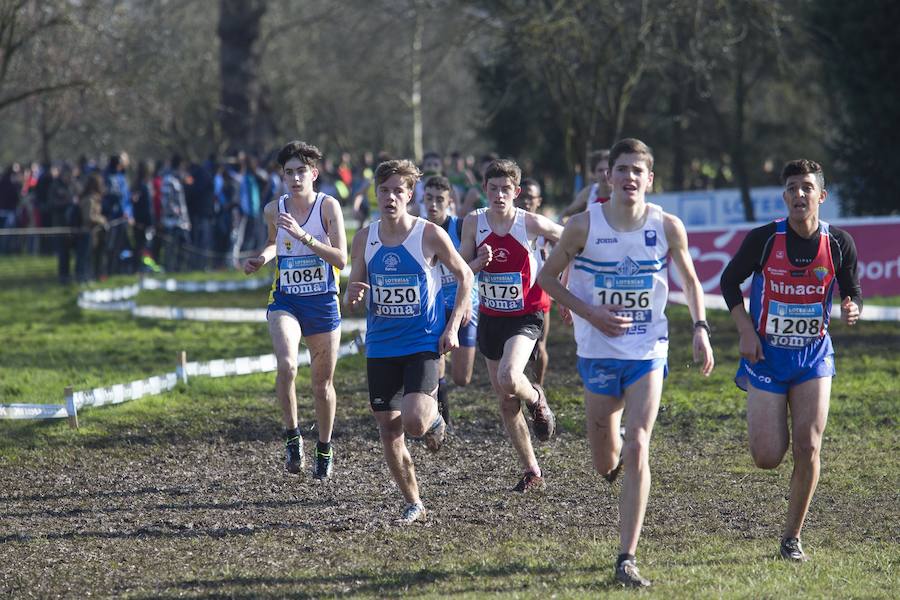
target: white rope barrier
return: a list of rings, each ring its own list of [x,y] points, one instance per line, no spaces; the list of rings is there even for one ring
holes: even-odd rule
[[[882,306],[875,306],[864,303],[861,319],[869,321],[900,321],[900,307]],[[727,306],[723,297],[717,294],[704,294],[704,304],[707,309],[722,310],[728,311]],[[687,304],[684,292],[670,292],[668,297],[670,302],[685,305]],[[840,307],[839,303],[833,303],[830,315],[832,319],[840,319],[841,315]]]
[[[174,372],[110,386],[77,391],[66,388],[63,405],[18,403],[0,404],[0,419],[49,419],[68,418],[72,427],[76,427],[79,408],[116,404],[166,392],[175,388],[179,382],[186,384],[194,376],[222,377],[275,371],[277,367],[275,354],[211,360],[206,362],[186,362],[182,351],[180,361]],[[266,309],[216,308],[187,308],[168,306],[138,306],[133,299],[143,289],[188,292],[212,293],[224,291],[252,290],[270,286],[272,281],[266,277],[239,281],[207,281],[203,282],[153,279],[146,278],[136,284],[110,289],[85,291],[79,294],[77,303],[80,308],[88,310],[129,312],[135,317],[174,320],[242,322],[266,322]],[[361,335],[366,329],[366,319],[343,319],[341,325],[345,332],[357,331],[353,340],[339,347],[338,359],[360,352]],[[298,356],[298,365],[308,365],[312,359],[306,350]]]
[[[112,404],[117,404],[167,392],[177,387],[179,383],[187,384],[191,377],[205,376],[214,378],[272,372],[277,369],[276,356],[272,354],[197,362],[182,362],[185,353],[181,352],[182,360],[173,372],[121,384],[78,391],[66,390],[63,405],[40,404],[0,404],[0,419],[48,419],[69,418],[76,428],[79,409],[87,407],[96,407]],[[360,347],[357,338],[339,347],[338,359],[359,353]],[[310,365],[311,358],[307,350],[298,356],[298,366]]]

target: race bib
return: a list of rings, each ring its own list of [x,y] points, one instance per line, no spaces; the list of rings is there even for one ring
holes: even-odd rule
[[[371,293],[374,315],[382,317],[413,317],[421,314],[421,306],[419,277],[413,273],[405,275],[375,275]]]
[[[611,304],[624,306],[622,310],[616,311],[618,315],[631,317],[634,322],[627,334],[645,333],[646,329],[645,324],[652,320],[651,296],[653,287],[653,280],[652,275],[629,275],[597,274],[595,278],[593,301],[595,306]]]
[[[327,271],[328,267],[323,259],[314,255],[307,255],[296,257],[280,257],[279,262],[279,275],[280,291],[286,294],[302,296],[316,295],[326,293],[328,289]]]
[[[787,348],[799,348],[807,346],[821,336],[823,325],[823,307],[821,303],[801,304],[784,303],[773,300],[769,302],[766,324],[766,341],[773,346]]]
[[[492,310],[513,312],[524,309],[523,286],[521,273],[490,273],[482,271],[479,275],[479,298],[481,305]]]

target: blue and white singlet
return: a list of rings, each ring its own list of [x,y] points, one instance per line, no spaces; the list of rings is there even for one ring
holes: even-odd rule
[[[325,304],[335,302],[339,284],[339,273],[337,268],[331,265],[281,227],[276,230],[276,274],[270,294],[269,303],[279,300],[299,301],[303,304]],[[331,246],[322,217],[322,206],[327,195],[318,192],[306,221],[299,225],[322,245]],[[289,196],[285,195],[278,200],[278,213],[287,213],[286,202]]]
[[[590,221],[588,234],[582,252],[574,258],[568,288],[577,297],[592,305],[617,304],[624,307],[618,314],[630,316],[634,322],[625,335],[614,337],[607,336],[573,312],[573,317],[578,356],[584,358],[606,358],[628,360],[642,360],[668,357],[668,335],[667,320],[664,312],[668,293],[668,244],[664,229],[663,212],[660,206],[647,203],[648,214],[644,226],[634,231],[622,232],[613,229],[608,223],[603,212],[603,204],[593,203],[588,206]]]
[[[423,254],[423,235],[427,220],[418,217],[406,239],[399,246],[384,246],[379,235],[380,220],[369,225],[365,253],[370,289],[368,294],[367,309],[366,354],[370,358],[380,358],[404,356],[426,351],[437,352],[439,340],[445,327],[444,306],[439,267],[429,265]]]

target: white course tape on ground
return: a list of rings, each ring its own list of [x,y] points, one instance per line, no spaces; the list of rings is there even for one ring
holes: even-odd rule
[[[8,404],[0,405],[0,419],[43,419],[66,418],[68,415],[65,405],[31,404],[12,403],[14,404]]]
[[[256,356],[240,357],[232,359],[216,359],[204,362],[190,362],[170,373],[122,384],[77,391],[65,397],[65,405],[25,404],[0,404],[0,419],[51,419],[76,417],[79,409],[126,402],[147,396],[157,395],[175,388],[179,381],[187,383],[190,377],[198,376],[221,377],[276,371],[277,367],[276,359],[273,354]],[[358,343],[356,339],[340,346],[338,356],[340,358],[359,353],[360,348]],[[308,365],[311,359],[307,350],[298,356],[298,365]]]
[[[0,419],[47,419],[75,417],[79,408],[121,403],[150,395],[156,395],[174,389],[179,381],[186,383],[191,376],[221,377],[275,371],[277,367],[275,355],[270,354],[258,356],[218,359],[206,362],[191,362],[173,372],[127,383],[73,392],[65,398],[65,405],[11,403],[0,405]],[[144,279],[141,283],[112,289],[85,291],[78,295],[78,306],[87,310],[130,312],[135,317],[171,320],[246,322],[266,322],[266,309],[216,308],[188,308],[165,306],[138,306],[133,299],[142,289],[163,289],[167,291],[212,292],[257,289],[270,285],[270,279],[258,279],[239,281],[180,282],[172,279],[164,280]],[[358,332],[353,341],[339,346],[339,358],[358,353],[361,338],[366,329],[366,319],[344,319],[341,326],[344,332]],[[310,357],[307,350],[298,356],[299,365],[309,365]]]
[[[142,289],[151,290],[163,290],[171,292],[199,292],[212,293],[226,291],[254,290],[271,286],[273,279],[266,277],[240,280],[208,281],[182,281],[170,278],[165,280],[150,278],[143,279],[141,283]]]
[[[900,307],[875,306],[864,304],[861,320],[882,321],[900,321]],[[724,299],[721,295],[713,294],[704,294],[704,301],[706,309],[727,310],[727,306]],[[681,304],[687,304],[684,292],[669,292],[669,300],[674,303]],[[839,303],[832,303],[831,319],[840,319],[841,312]]]
[[[266,309],[219,308],[207,307],[187,307],[140,305],[130,299],[136,297],[142,289],[187,292],[203,292],[208,293],[257,289],[271,285],[270,278],[259,278],[233,281],[181,281],[173,279],[164,280],[145,278],[140,283],[119,288],[86,291],[79,294],[77,303],[80,308],[87,310],[129,312],[135,317],[162,320],[183,320],[213,322],[266,322]],[[366,324],[365,319],[342,319],[343,331],[365,331]]]

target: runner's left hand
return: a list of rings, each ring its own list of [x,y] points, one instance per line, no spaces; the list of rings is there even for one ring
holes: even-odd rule
[[[844,323],[850,326],[855,325],[859,319],[860,313],[858,305],[848,296],[841,301],[841,317]]]
[[[693,363],[701,365],[701,372],[706,378],[710,375],[714,366],[714,358],[708,335],[705,329],[699,327],[694,330],[693,343]]]

